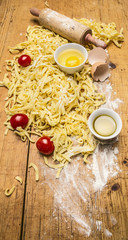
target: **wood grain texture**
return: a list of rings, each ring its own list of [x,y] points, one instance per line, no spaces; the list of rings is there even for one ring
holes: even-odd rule
[[[50,8],[63,14],[69,17],[95,19],[97,21],[102,21],[106,23],[115,22],[118,30],[122,27],[124,28],[125,41],[120,49],[111,44],[108,48],[110,56],[110,60],[116,64],[117,68],[113,70],[110,80],[117,97],[123,100],[123,104],[121,104],[118,110],[120,112],[123,123],[123,128],[119,138],[118,146],[119,150],[118,161],[121,171],[117,176],[109,181],[102,192],[91,193],[86,203],[80,198],[78,198],[78,216],[82,213],[83,217],[90,216],[88,221],[91,225],[92,229],[90,236],[86,235],[82,227],[85,222],[81,223],[75,219],[74,215],[70,214],[74,210],[68,209],[73,207],[76,192],[72,190],[72,205],[69,206],[69,202],[63,203],[60,206],[57,201],[54,189],[58,190],[59,180],[55,180],[55,175],[52,170],[48,170],[44,163],[42,155],[37,152],[35,144],[24,143],[10,131],[7,137],[3,135],[5,130],[4,123],[6,116],[4,110],[5,99],[7,95],[7,90],[0,87],[0,118],[1,122],[0,127],[0,216],[0,240],[15,240],[19,239],[28,240],[28,239],[35,240],[82,240],[86,239],[93,240],[105,240],[109,239],[116,240],[128,240],[128,147],[128,96],[127,92],[128,88],[128,40],[127,36],[128,28],[128,0],[110,0],[92,0],[91,2],[86,0],[61,0],[49,0],[48,3]],[[14,46],[15,44],[25,40],[25,35],[28,24],[34,25],[33,17],[30,15],[29,10],[32,7],[42,8],[46,5],[44,1],[36,0],[29,1],[29,0],[18,1],[12,0],[0,0],[0,68],[2,71],[0,74],[0,80],[2,80],[5,72],[5,60],[11,57],[8,51],[8,46]],[[40,179],[39,183],[35,181],[35,174],[33,169],[28,169],[28,163],[33,162],[39,167]],[[15,185],[16,189],[12,196],[8,198],[4,196],[4,189]],[[23,185],[21,185],[14,179],[17,174],[23,178]],[[98,231],[95,224],[96,220],[102,222],[102,226],[101,231]],[[113,235],[104,234],[104,229],[108,229]],[[84,163],[80,162],[82,168]],[[48,177],[46,173],[50,173]],[[66,207],[63,209],[63,205]],[[116,219],[115,223],[113,219]]]

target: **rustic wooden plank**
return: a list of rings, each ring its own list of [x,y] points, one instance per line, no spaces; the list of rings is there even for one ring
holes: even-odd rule
[[[1,122],[0,127],[0,180],[1,178],[0,185],[0,239],[4,239],[8,240],[15,239],[20,239],[21,226],[22,222],[22,213],[23,209],[24,199],[25,179],[28,149],[28,142],[24,143],[13,133],[10,131],[6,137],[4,134],[5,129],[4,124],[6,117],[4,110],[5,101],[4,100],[7,96],[7,89],[0,87],[0,118]],[[5,60],[13,58],[11,57],[8,51],[8,47],[17,42],[15,41],[21,41],[21,36],[19,35],[21,30],[15,29],[15,35],[15,37],[17,33],[17,38],[14,37],[13,27],[15,28],[15,21],[13,21],[14,14],[16,5],[14,1],[2,1],[0,11],[0,19],[1,23],[0,30],[0,68],[2,71],[0,75],[0,80],[2,80],[4,76],[5,70]],[[11,197],[6,197],[4,193],[6,188],[10,188],[15,185],[15,190]],[[18,174],[23,180],[22,186],[15,178]]]

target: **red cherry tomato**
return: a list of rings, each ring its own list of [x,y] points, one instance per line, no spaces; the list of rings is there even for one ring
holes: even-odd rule
[[[53,140],[52,142],[51,140],[48,136],[44,136],[40,138],[39,138],[37,142],[36,141],[36,146],[39,151],[45,155],[50,155],[52,152],[53,154],[54,148]]]
[[[18,62],[21,66],[26,67],[30,65],[31,61],[31,59],[29,55],[21,55],[18,60]]]
[[[20,127],[25,128],[25,127],[27,124],[29,119],[28,119],[27,115],[19,113],[14,115],[13,115],[10,120],[11,125],[13,129],[17,129],[15,128]]]

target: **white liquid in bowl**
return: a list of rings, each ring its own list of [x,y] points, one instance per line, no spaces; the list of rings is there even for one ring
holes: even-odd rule
[[[113,134],[116,130],[117,126],[116,122],[111,116],[107,115],[101,115],[97,117],[96,116],[96,120],[95,118],[93,124],[94,129],[99,135],[104,136],[109,136]]]

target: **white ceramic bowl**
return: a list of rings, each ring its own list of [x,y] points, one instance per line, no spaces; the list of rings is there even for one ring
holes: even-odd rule
[[[82,69],[84,65],[87,60],[88,56],[88,53],[86,49],[82,45],[74,43],[67,43],[69,44],[65,44],[57,48],[54,54],[54,57],[55,61],[58,65],[61,70],[69,74],[72,74],[76,72],[81,70]],[[61,52],[65,50],[67,50],[68,49],[74,49],[78,50],[84,55],[84,59],[83,63],[77,66],[73,67],[68,67],[61,65],[58,61],[58,57]]]
[[[105,108],[101,108],[99,109],[94,111],[90,116],[88,120],[88,125],[90,130],[94,136],[101,140],[109,140],[114,138],[117,137],[120,132],[122,128],[122,121],[119,115],[120,114],[118,114],[114,111],[110,109]],[[108,115],[114,119],[117,125],[116,131],[111,135],[107,136],[102,136],[98,134],[95,130],[93,126],[94,122],[94,120],[99,116],[101,115],[104,114]]]

